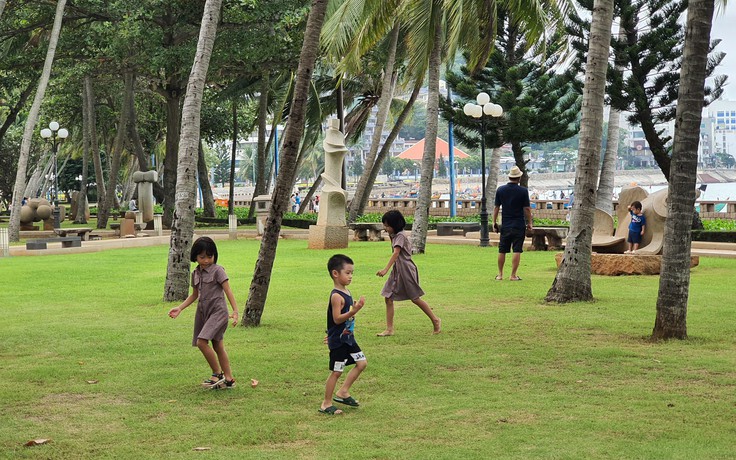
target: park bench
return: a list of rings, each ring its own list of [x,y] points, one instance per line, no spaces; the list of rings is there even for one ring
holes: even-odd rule
[[[437,222],[437,236],[449,236],[454,235],[456,229],[461,230],[464,236],[469,232],[473,232],[480,231],[480,223],[474,222]]]
[[[353,236],[354,241],[383,241],[384,239],[382,233],[384,228],[382,223],[353,223],[348,226],[353,230],[354,238]]]
[[[90,238],[90,232],[94,229],[84,227],[86,228],[62,228],[54,229],[54,232],[60,237],[75,236],[79,236],[82,241],[88,241]]]
[[[47,249],[47,243],[51,243],[60,242],[63,248],[74,247],[81,247],[81,238],[78,236],[70,236],[66,237],[62,237],[41,239],[31,239],[26,242],[26,249],[30,250]]]
[[[557,250],[563,248],[563,240],[567,237],[569,229],[568,227],[535,227],[531,230],[527,229],[526,234],[527,237],[531,237],[532,241],[531,249],[539,251],[550,250]]]

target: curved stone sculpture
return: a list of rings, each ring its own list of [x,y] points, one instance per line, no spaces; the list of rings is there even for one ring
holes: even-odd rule
[[[142,220],[145,222],[149,222],[153,220],[154,212],[153,185],[157,180],[157,172],[153,170],[144,172],[138,171],[133,173],[132,180],[137,183],[138,193],[138,208],[142,215]]]
[[[346,248],[348,244],[348,230],[346,224],[346,192],[341,186],[343,159],[348,150],[345,145],[343,133],[339,131],[339,119],[330,119],[323,144],[325,155],[325,170],[321,177],[324,183],[320,197],[320,207],[316,226],[310,226],[309,243],[309,248],[320,249],[327,249]]]
[[[346,226],[345,212],[346,208],[346,200],[345,191],[341,186],[343,160],[347,150],[344,141],[344,136],[339,130],[339,120],[331,119],[328,126],[323,143],[325,154],[325,170],[321,177],[324,182],[320,199],[320,210],[317,225],[338,226]]]
[[[649,195],[643,188],[636,186],[623,188],[619,196],[619,204],[616,211],[618,222],[615,232],[613,232],[613,221],[612,217],[600,209],[596,209],[593,232],[593,251],[601,253],[623,253],[627,248],[628,229],[631,219],[628,208],[633,201],[640,201],[642,205],[642,211],[646,218],[646,227],[637,254],[654,255],[659,255],[662,251],[665,223],[667,215],[667,199],[668,189],[663,189]]]

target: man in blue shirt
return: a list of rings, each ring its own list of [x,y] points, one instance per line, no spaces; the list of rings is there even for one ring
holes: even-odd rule
[[[513,249],[511,281],[518,281],[522,280],[517,274],[519,264],[527,229],[532,230],[532,221],[531,208],[528,189],[519,185],[523,172],[515,165],[509,172],[509,183],[498,188],[495,197],[495,205],[493,213],[493,224],[495,231],[499,232],[497,220],[500,210],[502,217],[502,223],[500,228],[500,237],[498,263],[498,274],[495,279],[499,281],[503,279],[503,271],[507,254]]]

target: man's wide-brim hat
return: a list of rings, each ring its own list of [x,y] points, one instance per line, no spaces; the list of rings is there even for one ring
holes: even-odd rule
[[[512,167],[508,175],[509,178],[518,178],[522,176],[523,174],[522,172],[518,166],[513,166],[515,167]]]

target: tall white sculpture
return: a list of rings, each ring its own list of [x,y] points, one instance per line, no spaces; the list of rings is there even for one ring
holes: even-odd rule
[[[309,249],[332,249],[348,247],[348,229],[346,225],[346,191],[341,187],[342,167],[344,157],[347,152],[344,140],[344,135],[339,130],[339,119],[330,119],[323,144],[325,152],[325,170],[322,177],[324,183],[320,197],[318,220],[316,225],[310,226],[309,239]]]

